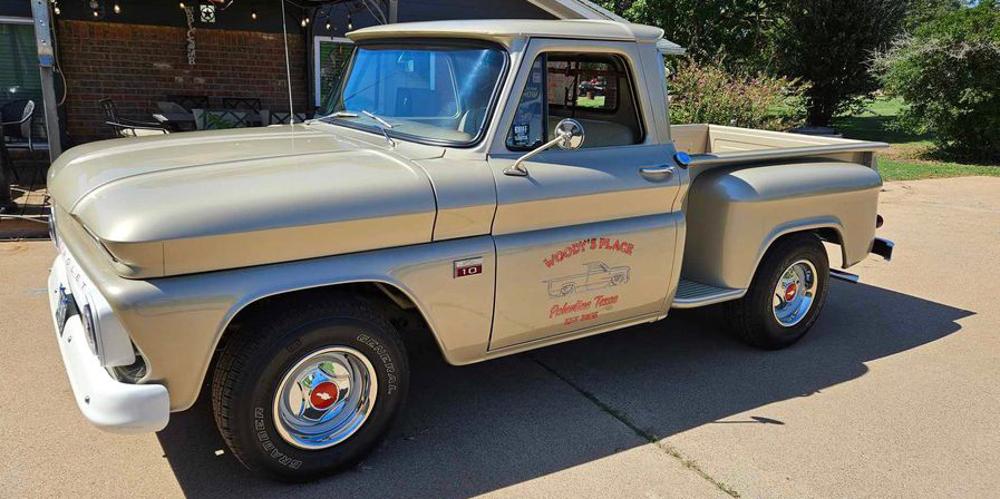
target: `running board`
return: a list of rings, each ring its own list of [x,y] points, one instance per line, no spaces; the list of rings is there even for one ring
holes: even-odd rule
[[[739,289],[717,287],[694,281],[686,280],[682,279],[679,284],[671,307],[678,309],[694,308],[736,299],[741,298],[747,290]]]
[[[853,283],[858,283],[860,280],[860,276],[843,271],[835,269],[830,269],[830,277]]]

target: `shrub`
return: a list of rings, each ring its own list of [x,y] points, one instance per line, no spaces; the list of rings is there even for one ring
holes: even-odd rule
[[[719,64],[701,64],[688,60],[680,63],[670,78],[670,111],[672,123],[708,123],[775,130],[784,130],[801,124],[804,113],[802,102],[803,87],[793,80],[762,75],[746,76],[728,72]]]
[[[995,0],[984,0],[975,7],[962,9],[944,15],[921,26],[911,35],[897,40],[889,50],[875,57],[873,67],[875,74],[879,75],[887,93],[902,97],[910,106],[902,114],[902,123],[919,133],[931,132],[940,148],[957,156],[980,161],[1000,161],[1000,7]]]

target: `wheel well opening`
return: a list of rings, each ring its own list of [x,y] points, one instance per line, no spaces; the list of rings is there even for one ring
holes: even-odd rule
[[[324,300],[337,299],[337,295],[349,294],[363,299],[387,317],[400,333],[405,342],[412,337],[422,342],[428,340],[436,345],[433,335],[428,323],[413,301],[404,293],[393,285],[375,282],[358,282],[332,285],[286,292],[265,297],[252,302],[237,312],[223,332],[213,355],[212,366],[227,345],[227,341],[249,324],[266,317],[267,312],[275,308],[288,309],[297,307],[314,300]]]
[[[846,260],[846,251],[844,247],[842,237],[839,231],[832,227],[817,228],[813,232],[825,243],[832,244],[838,246],[837,252],[840,256],[841,267],[844,267]]]
[[[823,242],[825,247],[829,245],[836,245],[838,248],[836,252],[840,255],[841,267],[846,260],[846,255],[841,234],[835,227],[821,227],[821,228],[809,229],[787,233],[778,238],[770,245],[769,249],[773,247],[778,242],[801,234],[808,233],[814,234]]]

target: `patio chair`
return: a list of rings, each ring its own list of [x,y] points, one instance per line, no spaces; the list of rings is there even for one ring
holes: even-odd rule
[[[200,109],[194,109],[193,114],[195,119],[196,129],[201,130],[239,128],[259,126],[259,119],[258,114],[252,111],[224,110]]]
[[[226,97],[222,99],[224,109],[238,110],[241,111],[251,111],[260,112],[262,109],[262,104],[261,99],[257,98],[231,97]]]
[[[16,172],[12,165],[8,150],[12,148],[19,148],[34,151],[34,146],[31,132],[35,103],[31,100],[17,100],[6,103],[0,108],[0,140],[4,141],[0,149],[0,154],[4,155],[0,159],[4,166],[11,174],[15,181],[19,182]]]
[[[176,95],[167,95],[166,100],[177,104],[184,108],[187,112],[191,112],[195,109],[206,109],[210,107],[209,97],[202,95]]]
[[[273,111],[269,113],[269,125],[289,124],[291,116],[289,112],[281,111]],[[295,113],[295,123],[301,123],[312,118],[313,113]]]
[[[2,133],[4,140],[11,139],[6,142],[7,148],[23,148],[33,151],[34,147],[31,130],[35,105],[33,100],[16,100],[4,104],[0,110],[0,123],[4,129]]]
[[[116,136],[121,137],[136,137],[167,134],[169,131],[157,122],[145,122],[120,118],[116,104],[111,98],[100,99],[99,103],[105,115],[105,124],[109,126],[113,129]]]

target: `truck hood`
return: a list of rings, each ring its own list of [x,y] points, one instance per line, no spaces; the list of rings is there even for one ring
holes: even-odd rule
[[[139,279],[279,262],[430,241],[437,208],[428,176],[410,160],[441,156],[443,149],[402,143],[397,150],[379,146],[348,131],[331,134],[332,126],[289,126],[196,132],[137,139],[123,139],[91,143],[67,151],[51,166],[48,181],[58,224],[78,223],[110,253],[120,274]]]

